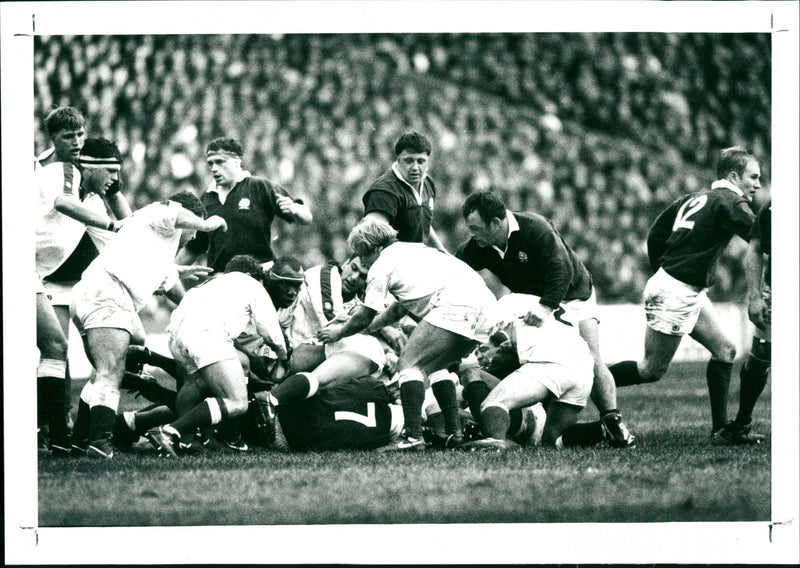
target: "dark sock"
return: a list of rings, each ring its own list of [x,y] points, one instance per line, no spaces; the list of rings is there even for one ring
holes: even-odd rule
[[[167,424],[175,418],[175,413],[167,406],[160,405],[155,407],[151,407],[136,412],[135,424],[137,433],[142,434],[155,427]]]
[[[586,447],[596,445],[604,440],[603,430],[600,420],[595,422],[581,423],[570,426],[563,431],[561,436],[564,447]]]
[[[426,426],[434,430],[438,433],[443,434],[445,433],[445,424],[443,414],[440,412],[426,416]]]
[[[509,410],[509,417],[510,421],[508,431],[509,436],[513,435],[518,434],[520,430],[523,425],[523,414],[521,408]]]
[[[743,427],[752,423],[752,413],[756,403],[764,389],[768,379],[771,360],[770,342],[765,342],[767,347],[756,345],[758,339],[754,339],[754,348],[743,365],[740,374],[741,382],[740,387],[739,408],[735,422]]]
[[[230,443],[235,442],[241,437],[241,417],[237,415],[237,417],[225,419],[220,423],[220,429],[219,427],[220,434],[223,440]]]
[[[88,404],[81,399],[79,399],[77,413],[73,428],[73,436],[74,440],[89,440],[89,432],[91,420],[90,413],[90,408]]]
[[[199,428],[207,426],[212,424],[212,418],[208,405],[205,400],[185,413],[171,424],[182,436]]]
[[[177,378],[178,374],[176,359],[171,358],[149,350],[149,354],[147,358],[147,363],[160,368],[174,378]]]
[[[489,406],[482,411],[480,423],[484,435],[490,438],[505,439],[508,432],[511,420],[508,412],[500,406]]]
[[[608,367],[614,378],[615,384],[617,387],[634,385],[643,383],[642,378],[639,373],[636,361],[621,361]]]
[[[724,426],[727,422],[727,409],[729,389],[732,369],[732,363],[725,362],[711,359],[708,364],[706,375],[712,415],[712,431],[716,431]]]
[[[405,423],[405,428],[411,437],[422,438],[422,418],[421,416],[425,393],[424,381],[412,380],[404,382],[400,386],[401,404],[402,404]]]
[[[455,385],[452,381],[446,380],[435,382],[431,387],[435,397],[442,411],[445,422],[445,431],[447,435],[454,434],[461,435],[461,427],[459,415],[459,410]]]
[[[466,401],[473,417],[476,421],[480,421],[480,409],[481,405],[491,391],[491,389],[488,384],[482,381],[474,381],[467,384],[462,391],[462,396]]]
[[[69,435],[69,431],[65,409],[65,379],[56,377],[40,377],[37,382],[37,391],[39,392],[40,400],[39,404],[43,407],[44,415],[49,428],[49,435],[51,440],[59,441]]]
[[[279,384],[272,388],[270,392],[278,401],[281,404],[296,402],[303,400],[307,397],[310,391],[311,387],[310,383],[306,375],[302,373],[298,373],[287,378]]]
[[[107,439],[111,439],[113,423],[115,418],[115,411],[109,407],[101,405],[96,405],[90,409],[90,417],[91,421],[89,431],[89,440],[92,441]]]

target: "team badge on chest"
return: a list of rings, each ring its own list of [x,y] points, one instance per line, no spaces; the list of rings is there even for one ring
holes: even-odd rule
[[[239,210],[249,210],[250,208],[251,203],[249,199],[247,198],[243,198],[239,201],[238,206]]]
[[[518,257],[519,261],[524,263],[528,262],[529,259],[527,255],[524,251],[519,251],[518,253]]]

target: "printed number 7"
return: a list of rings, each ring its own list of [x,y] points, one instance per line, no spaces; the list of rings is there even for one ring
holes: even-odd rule
[[[690,231],[694,226],[695,222],[688,219],[705,206],[708,198],[707,195],[701,195],[689,200],[681,206],[676,216],[672,229],[673,232],[679,229],[684,228]]]
[[[375,406],[374,402],[367,402],[367,412],[366,416],[355,412],[345,411],[336,411],[333,418],[337,421],[344,420],[355,421],[369,428],[374,428],[376,425]]]

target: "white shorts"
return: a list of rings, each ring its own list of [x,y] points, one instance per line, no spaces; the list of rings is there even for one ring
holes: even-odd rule
[[[545,362],[525,363],[508,377],[520,375],[543,386],[555,396],[558,401],[580,407],[585,407],[589,398],[593,383],[593,370],[591,366],[577,367],[573,368],[555,363]]]
[[[238,360],[238,356],[232,340],[220,332],[212,330],[193,329],[189,326],[181,326],[176,330],[170,330],[168,346],[176,361],[186,369],[188,373],[192,374],[203,368],[215,363],[232,359]]]
[[[431,309],[423,319],[432,325],[481,343],[487,341],[493,324],[493,319],[488,316],[494,312],[493,308],[496,301],[493,295],[486,289],[456,290],[446,288],[433,296],[430,301]]]
[[[705,288],[692,286],[676,279],[668,274],[663,269],[659,269],[647,282],[644,293],[644,301],[647,324],[651,329],[665,334],[680,336],[688,334],[694,329],[702,309],[710,305]]]
[[[70,308],[70,315],[77,329],[81,335],[85,335],[86,330],[94,328],[112,328],[123,329],[132,334],[138,320],[137,311],[130,295],[126,288],[114,277],[103,270],[93,270],[85,272],[83,278],[73,287]]]
[[[69,282],[51,282],[44,279],[43,284],[44,290],[53,306],[64,306],[69,307],[71,303],[72,293],[73,288],[77,282],[73,281]]]
[[[333,343],[325,345],[325,357],[328,358],[334,354],[342,352],[352,352],[360,355],[368,359],[378,365],[377,373],[381,372],[386,362],[386,358],[384,350],[378,339],[372,336],[363,334],[354,334]]]
[[[589,298],[585,300],[581,300],[577,299],[562,303],[563,308],[568,312],[567,317],[568,321],[581,322],[590,319],[594,319],[599,322],[600,321],[598,311],[595,288],[592,286],[592,292]]]

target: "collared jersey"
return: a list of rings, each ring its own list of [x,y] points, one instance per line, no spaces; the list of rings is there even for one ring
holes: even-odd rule
[[[276,310],[264,286],[249,275],[239,272],[231,272],[217,275],[209,280],[187,291],[182,301],[172,313],[168,331],[172,331],[181,328],[199,331],[204,330],[222,334],[227,339],[232,340],[239,336],[250,324],[260,336],[281,345],[284,341]]]
[[[661,267],[669,274],[684,283],[701,288],[708,288],[715,283],[714,271],[716,263],[733,236],[737,235],[745,240],[749,240],[754,218],[749,202],[738,188],[723,180],[717,180],[710,189],[680,197],[660,214],[650,229],[647,243],[649,260],[654,271]]]
[[[94,270],[104,270],[121,282],[129,292],[137,310],[141,309],[151,295],[163,284],[165,288],[170,288],[177,280],[178,276],[174,261],[180,241],[182,230],[175,227],[177,216],[182,207],[178,202],[156,202],[136,211],[87,269],[87,273]]]
[[[459,248],[456,256],[477,271],[488,269],[512,292],[536,295],[540,297],[542,304],[556,309],[561,302],[588,299],[592,292],[592,278],[584,264],[568,246],[550,221],[543,216],[533,213],[506,211],[509,224],[513,227],[512,219],[516,219],[519,229],[510,231],[506,251],[502,256],[493,246],[482,247],[472,238]]]
[[[756,238],[760,240],[761,253],[769,257],[766,264],[764,277],[767,285],[771,285],[771,201],[762,206],[759,211],[754,222],[751,234],[751,238]]]
[[[432,221],[436,191],[433,179],[426,175],[422,180],[421,189],[419,194],[392,169],[389,169],[372,184],[362,198],[366,214],[372,212],[378,212],[387,216],[392,227],[398,231],[398,240],[404,242],[426,242],[429,234]]]
[[[223,203],[218,192],[214,189],[210,189],[203,194],[202,201],[207,210],[208,216],[217,215],[225,219],[227,226],[227,231],[219,229],[210,233],[198,232],[196,238],[187,244],[187,249],[196,254],[208,252],[208,266],[219,272],[223,271],[227,263],[233,256],[241,254],[252,255],[262,263],[275,259],[271,246],[271,225],[276,215],[289,223],[294,222],[293,216],[281,214],[276,202],[278,194],[289,197],[302,204],[302,201],[294,198],[282,187],[275,184],[264,178],[253,176],[247,176],[235,184]]]
[[[457,258],[421,243],[396,242],[383,249],[368,272],[364,305],[378,312],[383,312],[387,293],[391,295],[416,318],[422,319],[430,309],[429,303],[434,294],[446,288],[451,288],[463,291],[466,296],[473,291],[480,292],[487,290],[484,281],[478,274]]]

